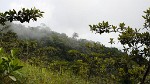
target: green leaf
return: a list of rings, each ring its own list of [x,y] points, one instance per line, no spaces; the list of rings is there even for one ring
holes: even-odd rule
[[[15,51],[11,50],[11,56],[14,57],[14,52]]]
[[[8,62],[8,58],[6,57],[1,57],[3,60],[7,60]]]
[[[35,17],[32,18],[34,19],[32,20],[37,21],[37,18]]]
[[[16,81],[16,78],[14,76],[10,76],[8,77],[14,81]]]
[[[18,50],[17,49],[13,49],[12,48],[11,53],[12,58],[15,58],[16,54],[17,56]]]
[[[4,52],[3,48],[0,48],[0,54],[4,53]]]
[[[24,66],[15,66],[15,68],[13,70],[15,71],[22,68]]]

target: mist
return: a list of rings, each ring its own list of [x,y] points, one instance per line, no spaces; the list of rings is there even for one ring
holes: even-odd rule
[[[37,0],[39,1],[31,0],[12,0],[14,1],[6,0],[1,0],[1,7],[0,11],[6,11],[10,9],[14,9],[18,10],[24,7],[25,8],[30,8],[35,7],[45,12],[43,18],[40,19],[36,22],[24,23],[24,25],[34,27],[40,26],[41,22],[47,25],[52,30],[61,33],[65,33],[66,35],[71,37],[74,32],[78,33],[79,34],[79,38],[91,40],[96,41],[98,41],[109,47],[111,46],[108,42],[109,42],[109,38],[115,38],[116,43],[117,41],[117,36],[119,35],[113,34],[103,34],[101,35],[92,33],[88,25],[93,24],[97,24],[98,22],[105,21],[109,21],[110,24],[117,25],[121,22],[123,22],[128,26],[130,26],[134,28],[139,28],[143,27],[144,20],[143,20],[141,16],[145,13],[142,12],[147,9],[150,5],[150,1],[148,0],[100,0],[52,0],[41,0],[43,1]],[[112,46],[114,46],[118,48],[122,48],[120,44],[117,43]],[[39,35],[35,34],[36,35],[32,37],[35,37]],[[7,5],[7,6],[4,5],[8,4]]]

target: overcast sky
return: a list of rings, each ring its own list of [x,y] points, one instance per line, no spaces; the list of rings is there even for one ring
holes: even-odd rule
[[[98,41],[105,45],[109,47],[110,45],[109,43],[108,45],[109,39],[109,37],[114,38],[118,35],[112,34],[104,34],[100,36],[99,34],[92,33],[88,25],[92,24],[96,24],[99,22],[104,21],[108,21],[112,24],[117,25],[121,22],[125,22],[128,25],[134,28],[138,28],[143,26],[144,21],[141,16],[143,15],[143,11],[150,7],[150,0],[0,0],[0,12],[2,12],[6,11],[10,9],[14,9],[18,10],[24,7],[27,8],[31,8],[35,7],[45,12],[44,14],[44,18],[39,19],[37,22],[32,22],[28,24],[26,22],[25,25],[33,26],[37,26],[43,23],[50,27],[51,29],[52,30],[61,33],[65,33],[70,36],[75,32],[77,32],[78,33],[80,38],[83,38],[95,41]],[[112,46],[120,47],[119,43]]]

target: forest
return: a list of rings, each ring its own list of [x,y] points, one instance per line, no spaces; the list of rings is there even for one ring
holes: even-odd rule
[[[135,29],[125,25],[125,23],[120,23],[119,26],[110,25],[108,22],[103,21],[93,25],[89,25],[89,28],[94,32],[99,34],[108,33],[119,33],[118,39],[124,48],[122,51],[114,47],[107,47],[99,42],[95,42],[90,40],[82,39],[78,39],[78,34],[76,33],[73,34],[71,38],[64,33],[58,33],[52,30],[44,24],[41,24],[41,26],[33,27],[27,27],[21,24],[21,23],[28,22],[30,25],[30,20],[36,21],[43,18],[43,12],[38,9],[34,8],[28,9],[23,8],[18,12],[15,10],[10,10],[0,14],[0,75],[0,84],[150,84],[150,77],[149,72],[150,66],[150,62],[148,57],[150,56],[150,32],[149,34],[150,26],[150,8],[145,11],[142,17],[145,19],[144,28],[139,29]],[[113,38],[110,38],[110,44],[113,45]],[[16,21],[22,22],[19,24],[12,23]]]

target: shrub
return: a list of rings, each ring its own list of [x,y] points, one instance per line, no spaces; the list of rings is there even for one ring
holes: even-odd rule
[[[16,79],[13,75],[14,72],[22,68],[24,66],[20,66],[18,63],[18,59],[16,58],[15,57],[16,51],[15,50],[11,50],[11,54],[5,53],[3,49],[1,47],[0,50],[0,83],[5,84],[7,84],[11,82],[16,81]]]

